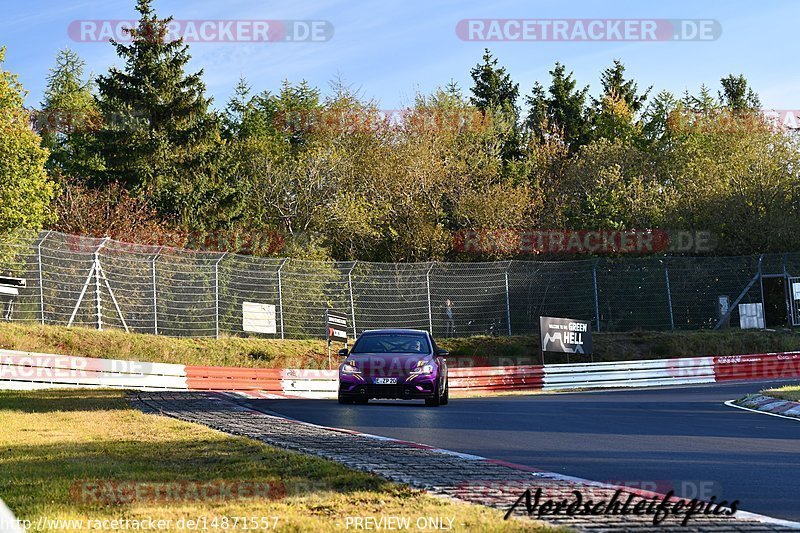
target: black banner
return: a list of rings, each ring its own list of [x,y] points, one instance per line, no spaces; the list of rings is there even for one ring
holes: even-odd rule
[[[347,315],[343,313],[331,310],[326,310],[326,321],[327,341],[337,341],[347,343],[348,338],[347,333]]]
[[[559,352],[563,353],[592,354],[591,322],[564,318],[545,317],[541,315],[540,324],[541,347],[543,352]]]

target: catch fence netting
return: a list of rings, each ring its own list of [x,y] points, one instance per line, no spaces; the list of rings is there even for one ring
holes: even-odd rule
[[[738,326],[738,304],[763,302],[762,280],[768,277],[800,275],[800,254],[770,254],[742,257],[629,257],[557,261],[441,262],[400,264],[353,261],[326,262],[252,256],[134,244],[107,239],[68,235],[55,232],[20,233],[4,237],[0,243],[0,268],[9,276],[26,278],[27,283],[10,308],[4,300],[5,314],[12,321],[122,329],[134,332],[179,336],[259,335],[281,338],[325,337],[324,312],[327,307],[347,314],[351,336],[369,328],[398,327],[430,330],[436,336],[531,334],[537,332],[540,315],[590,320],[595,331],[668,330],[711,329],[720,323],[720,297],[733,310],[721,325]],[[272,327],[256,332],[245,325],[245,306],[264,305]]]

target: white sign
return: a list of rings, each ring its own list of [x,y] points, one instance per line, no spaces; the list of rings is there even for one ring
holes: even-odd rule
[[[795,300],[800,300],[800,282],[793,282],[792,284],[793,292],[793,296]]]
[[[243,331],[252,332],[274,334],[277,332],[276,321],[276,309],[275,305],[249,302],[243,302],[242,306],[243,326]]]
[[[751,303],[749,304],[739,304],[738,307],[740,318],[740,329],[764,329],[765,325],[764,320],[763,307],[761,303]]]

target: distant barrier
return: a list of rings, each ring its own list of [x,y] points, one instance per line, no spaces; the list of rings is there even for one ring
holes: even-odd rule
[[[288,369],[268,369],[197,366],[88,358],[0,350],[0,389],[36,389],[60,387],[105,387],[144,390],[187,390],[256,391],[280,397],[335,398],[338,384],[336,370]],[[596,363],[457,368],[450,369],[448,384],[455,395],[471,393],[544,390],[548,391],[563,390],[642,387],[701,384],[739,380],[758,380],[800,377],[800,352],[781,353]]]

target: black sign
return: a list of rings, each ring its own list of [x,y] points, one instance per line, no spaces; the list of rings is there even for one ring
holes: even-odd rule
[[[347,315],[343,313],[331,310],[326,310],[326,328],[328,341],[337,341],[347,343],[348,338],[347,333]]]
[[[587,354],[593,354],[590,322],[565,318],[557,318],[540,316],[540,331],[542,352],[553,352]]]

